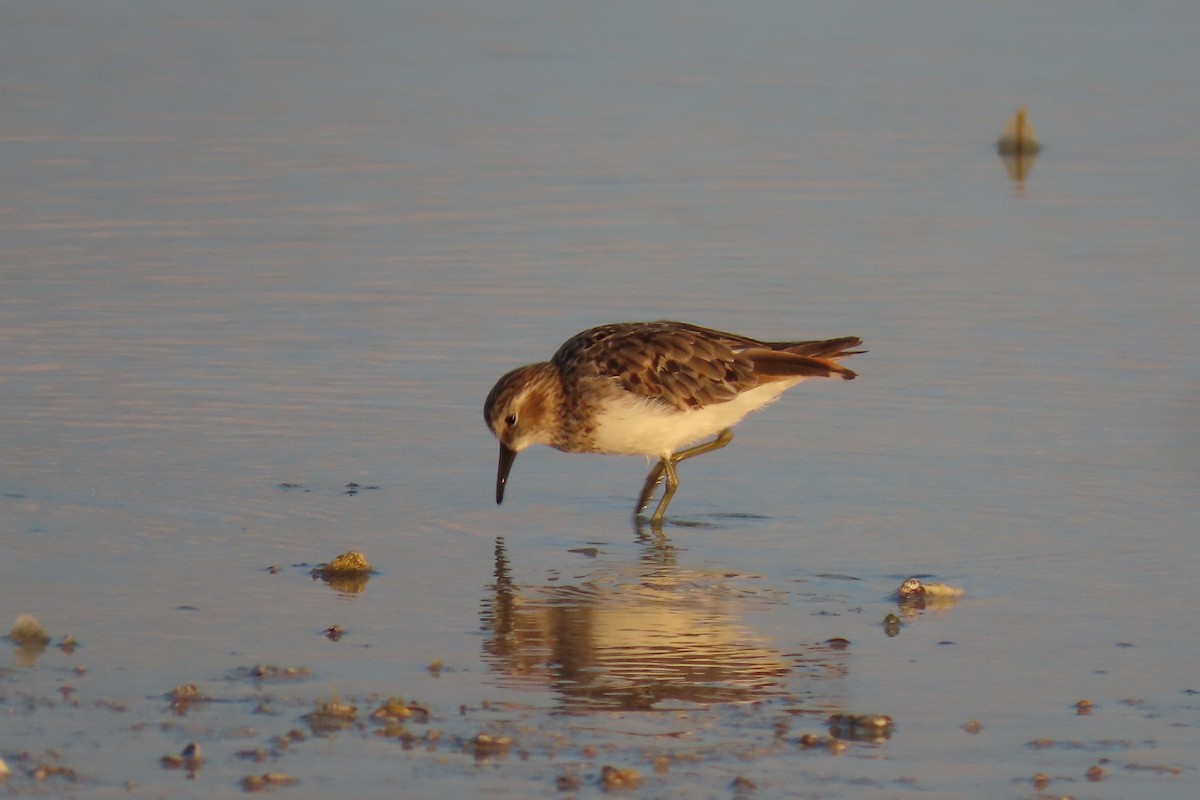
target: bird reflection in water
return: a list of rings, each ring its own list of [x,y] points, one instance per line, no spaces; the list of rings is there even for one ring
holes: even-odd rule
[[[727,572],[684,571],[675,566],[674,548],[659,537],[645,537],[642,562],[630,570],[617,565],[607,573],[602,566],[580,583],[569,585],[518,586],[513,581],[503,538],[497,538],[495,580],[482,608],[485,659],[504,687],[549,686],[568,709],[647,710],[686,704],[736,702],[796,692],[794,673],[820,680],[844,676],[846,654],[820,644],[800,654],[785,654],[774,648],[767,639],[747,629],[729,609],[737,607],[738,596]],[[827,709],[827,702],[814,701],[813,711]]]

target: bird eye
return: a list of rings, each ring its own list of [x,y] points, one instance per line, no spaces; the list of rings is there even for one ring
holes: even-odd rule
[[[515,427],[517,422],[517,418],[515,414],[510,414],[505,417],[504,423],[509,427]]]

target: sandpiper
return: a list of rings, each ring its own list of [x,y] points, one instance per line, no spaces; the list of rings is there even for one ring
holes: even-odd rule
[[[565,452],[641,455],[659,458],[645,481],[635,509],[636,516],[646,508],[659,483],[667,483],[650,521],[658,527],[679,484],[676,467],[680,461],[724,447],[732,440],[732,427],[749,413],[769,405],[786,390],[810,377],[855,378],[857,374],[835,362],[861,352],[857,336],[817,341],[766,342],[680,322],[662,321],[609,324],[584,331],[567,340],[549,361],[524,366],[507,373],[496,383],[485,401],[484,414],[487,425],[500,442],[496,492],[496,503],[502,502],[509,472],[517,454],[531,445],[544,444]]]

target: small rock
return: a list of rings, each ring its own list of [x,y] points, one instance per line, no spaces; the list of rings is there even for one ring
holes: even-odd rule
[[[44,646],[49,643],[50,637],[39,621],[31,614],[21,614],[16,619],[13,626],[8,635],[10,639],[20,645],[27,645]]]
[[[606,765],[601,768],[600,785],[606,790],[629,788],[637,787],[641,782],[641,777],[637,770],[632,768],[618,768]]]
[[[368,573],[372,571],[372,567],[364,555],[357,551],[349,551],[336,557],[328,563],[319,567],[322,577],[339,576],[343,575]]]
[[[161,758],[160,762],[164,768],[173,769],[185,769],[194,771],[200,767],[204,761],[200,745],[195,742],[191,742],[183,749],[179,755],[166,755]]]
[[[294,785],[297,779],[289,774],[269,772],[262,775],[253,775],[247,776],[243,779],[242,784],[243,790],[249,792],[262,791],[271,787]]]
[[[513,741],[511,737],[505,735],[495,736],[481,732],[474,737],[470,743],[476,758],[480,759],[505,753],[511,748]]]
[[[578,790],[582,784],[582,779],[577,774],[564,774],[557,777],[555,783],[556,789],[561,792],[573,792]]]

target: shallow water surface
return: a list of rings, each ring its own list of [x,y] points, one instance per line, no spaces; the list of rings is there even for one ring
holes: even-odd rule
[[[543,797],[600,795],[605,767],[638,771],[633,797],[1194,797],[1200,785],[1200,683],[1196,675],[1200,406],[1196,188],[1200,95],[1193,4],[1166,0],[1132,8],[943,3],[813,9],[801,6],[476,4],[258,3],[235,8],[151,3],[9,3],[0,32],[0,288],[0,625],[31,612],[50,633],[47,646],[6,644],[0,667],[0,749],[12,793],[147,797],[233,795],[249,775],[281,774],[280,796]],[[630,520],[644,462],[528,450],[515,462],[504,506],[493,504],[496,448],[479,411],[500,373],[549,356],[571,334],[604,321],[674,318],[769,339],[862,336],[854,383],[808,382],[739,426],[730,448],[687,462],[662,537]],[[992,146],[1009,114],[1025,103],[1045,148],[1015,182]],[[889,596],[911,574],[964,589],[958,602],[899,604]],[[327,583],[311,569],[347,550],[363,551],[376,569],[364,582]],[[891,717],[880,730],[829,725],[837,714]],[[192,741],[202,746],[203,764],[163,764]]]

